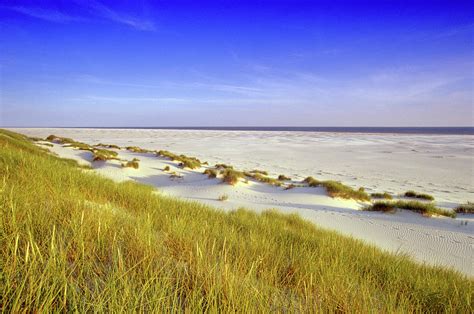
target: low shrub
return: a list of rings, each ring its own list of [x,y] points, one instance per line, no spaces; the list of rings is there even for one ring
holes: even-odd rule
[[[284,190],[289,190],[294,188],[297,187],[295,184],[290,184],[284,188],[286,189]]]
[[[170,171],[170,166],[168,165],[164,167],[163,171]]]

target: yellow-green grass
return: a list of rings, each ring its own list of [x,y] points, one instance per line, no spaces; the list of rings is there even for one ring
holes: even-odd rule
[[[261,182],[276,186],[281,186],[282,184],[282,182],[277,179],[266,176],[268,175],[263,175],[262,172],[257,172],[254,171],[250,172],[244,172],[245,176],[250,177],[260,182]]]
[[[122,167],[130,167],[136,169],[140,168],[139,167],[139,161],[137,160],[133,160],[131,161],[127,161],[126,163],[122,163]]]
[[[312,177],[308,177],[302,181],[308,184],[308,186],[313,187],[317,187],[321,186],[325,188],[327,192],[330,197],[337,197],[347,199],[351,199],[365,201],[369,201],[370,197],[365,191],[362,187],[356,190],[340,182],[331,180],[324,181],[320,181]]]
[[[165,150],[161,150],[157,152],[157,155],[171,159],[171,160],[180,162],[179,165],[184,168],[195,169],[201,167],[202,163],[200,160],[194,157],[189,157],[185,155],[181,154],[182,155],[177,155],[171,152]]]
[[[456,217],[456,212],[454,211],[442,209],[437,207],[431,203],[424,203],[416,201],[406,201],[400,200],[395,202],[385,201],[378,201],[367,207],[367,210],[372,211],[379,211],[388,212],[393,211],[398,208],[418,212],[426,216],[441,215],[453,218]]]
[[[200,204],[162,197],[150,187],[130,182],[117,183],[78,168],[71,160],[63,160],[48,154],[18,134],[0,130],[0,307],[3,312],[202,312],[350,312],[369,313],[444,312],[469,313],[472,309],[473,281],[453,271],[418,264],[403,256],[387,254],[376,248],[336,233],[318,228],[294,215],[283,215],[270,210],[261,214],[243,210],[226,213]]]
[[[108,144],[100,143],[93,146],[99,147],[102,147],[116,149],[121,149],[121,147],[117,145],[113,144]]]
[[[419,193],[412,190],[410,190],[404,193],[404,195],[405,197],[422,199],[425,200],[433,201],[434,199],[435,198],[431,195],[424,193]]]
[[[461,204],[454,209],[454,210],[456,213],[465,214],[474,214],[474,202],[466,202],[465,204]]]
[[[380,193],[376,192],[377,193],[371,193],[370,195],[372,198],[385,199],[389,200],[393,199],[392,195],[387,192]]]
[[[241,179],[245,177],[244,173],[236,170],[233,170],[232,168],[228,168],[226,169],[221,171],[222,177],[222,181],[228,184],[233,185],[237,184],[240,180]]]
[[[51,135],[46,138],[48,141],[79,149],[79,150],[83,150],[92,152],[93,156],[93,161],[105,161],[113,159],[117,159],[118,153],[115,151],[104,149],[98,148],[82,142],[78,142],[70,138],[60,137],[55,135]],[[102,143],[95,146],[104,146]]]
[[[278,176],[278,180],[283,181],[287,181],[291,180],[291,178],[285,175],[282,174]]]
[[[203,173],[203,174],[207,175],[209,179],[216,178],[218,173],[217,174],[217,170],[213,169],[208,169],[210,168],[206,169]]]
[[[129,151],[137,153],[150,153],[154,152],[154,151],[146,149],[141,148],[136,146],[128,146],[125,148]]]

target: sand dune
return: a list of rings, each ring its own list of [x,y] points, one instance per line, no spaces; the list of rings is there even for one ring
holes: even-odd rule
[[[98,173],[118,181],[132,180],[156,186],[158,193],[202,202],[227,210],[244,207],[258,211],[274,208],[286,213],[297,213],[316,224],[366,241],[384,249],[409,255],[420,261],[453,268],[474,277],[474,220],[472,215],[461,215],[454,219],[444,217],[428,218],[412,212],[400,211],[394,214],[360,211],[364,204],[353,200],[329,198],[323,188],[297,188],[288,190],[253,181],[235,186],[224,184],[218,179],[209,179],[202,173],[203,169],[189,170],[178,167],[178,163],[150,154],[133,153],[123,150],[118,150],[120,158],[127,160],[140,158],[140,169],[122,168],[119,161],[91,162],[92,153],[55,144],[50,150],[62,157],[75,159],[82,163],[91,165]],[[196,155],[212,164],[216,162],[229,162],[241,169],[263,168],[274,174],[284,173],[300,180],[304,174],[316,174],[302,171],[307,167],[309,171],[311,162],[318,163],[317,158],[308,160],[298,155],[297,151],[306,156],[302,144],[303,140],[292,132],[277,136],[261,132],[254,134],[235,134],[231,132],[214,132],[200,141],[197,137],[205,131],[107,130],[39,130],[18,130],[28,135],[45,136],[52,133],[73,138],[91,144],[102,142],[123,146],[130,145],[153,149],[164,149]],[[373,152],[388,149],[373,143],[373,136],[364,135],[372,139],[363,139],[362,135],[349,135],[349,144],[345,144],[340,135],[304,135],[309,141],[308,151],[321,150],[313,147],[315,140],[311,136],[321,139],[321,146],[339,150],[354,150],[359,147],[373,146]],[[454,158],[459,164],[451,169],[472,163],[472,158],[462,153],[464,148],[469,152],[472,144],[467,139],[465,143],[457,143]],[[464,187],[467,191],[446,193],[450,198],[441,199],[441,203],[455,203],[454,193],[463,198],[472,195],[469,173],[465,168],[467,185],[461,180],[455,184]],[[364,180],[382,178],[384,173],[374,171],[383,160],[370,160],[365,162],[368,173]],[[407,186],[419,185],[425,187],[427,178],[414,179],[413,174],[407,180]],[[263,154],[255,143],[259,138],[274,150]],[[226,142],[227,150],[222,152],[231,160],[225,160],[218,156],[222,141]],[[415,145],[436,146],[434,138],[430,144],[419,144],[431,140],[423,138]],[[396,180],[392,187],[398,192],[405,187]],[[339,173],[340,177],[331,177],[326,171],[327,178],[344,180],[343,172]],[[390,141],[393,151],[394,139],[385,139],[381,137],[375,141]],[[449,148],[438,148],[431,154],[439,154]],[[170,172],[177,172],[182,178],[170,178]],[[229,197],[227,201],[217,200],[223,193]],[[248,161],[244,161],[241,151],[248,152]],[[354,170],[362,165],[359,155]],[[183,142],[188,144],[188,150],[181,149]],[[277,151],[280,144],[287,148],[282,151]],[[171,168],[169,172],[163,171],[165,165]],[[334,156],[338,160],[348,155]],[[432,192],[428,189],[419,188],[424,192]],[[422,161],[415,158],[414,165]],[[431,158],[437,162],[444,158]],[[441,189],[449,191],[449,177],[448,186]],[[205,145],[209,145],[209,151],[204,150]],[[449,139],[443,139],[449,147]],[[434,195],[442,198],[442,192]],[[301,172],[296,168],[301,163]],[[394,161],[387,160],[390,166]],[[374,181],[378,188],[380,182]],[[164,144],[165,140],[169,140],[169,144]],[[388,138],[392,135],[383,135]]]

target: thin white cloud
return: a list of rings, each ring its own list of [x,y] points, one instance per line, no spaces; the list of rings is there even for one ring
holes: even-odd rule
[[[111,21],[129,26],[138,30],[147,31],[156,31],[155,26],[153,22],[149,20],[135,17],[118,12],[113,10],[101,3],[97,1],[87,0],[89,1],[81,2],[84,6],[88,7],[91,11],[91,13]]]
[[[6,9],[32,17],[51,22],[60,23],[65,23],[75,21],[84,21],[85,19],[78,17],[65,14],[59,11],[53,10],[47,10],[39,8],[19,6],[15,7],[3,7],[1,8]]]
[[[89,1],[74,1],[80,6],[86,9],[89,15],[97,17],[101,19],[124,25],[137,30],[146,31],[156,31],[155,24],[151,20],[122,13],[114,10],[97,1]],[[37,7],[16,6],[8,7],[0,7],[0,8],[13,11],[35,18],[50,22],[58,23],[79,22],[89,22],[94,20],[84,15],[73,15],[67,14],[58,10],[48,9]]]

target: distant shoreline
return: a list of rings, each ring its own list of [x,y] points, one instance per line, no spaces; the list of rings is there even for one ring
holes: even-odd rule
[[[227,127],[223,126],[209,127],[190,126],[184,127],[141,127],[137,126],[131,127],[120,126],[108,127],[66,127],[62,126],[52,127],[16,127],[13,126],[4,128],[57,128],[80,129],[149,129],[180,130],[198,130],[221,131],[273,131],[304,132],[354,133],[381,133],[385,134],[389,133],[398,134],[416,134],[439,135],[474,135],[474,127]]]

